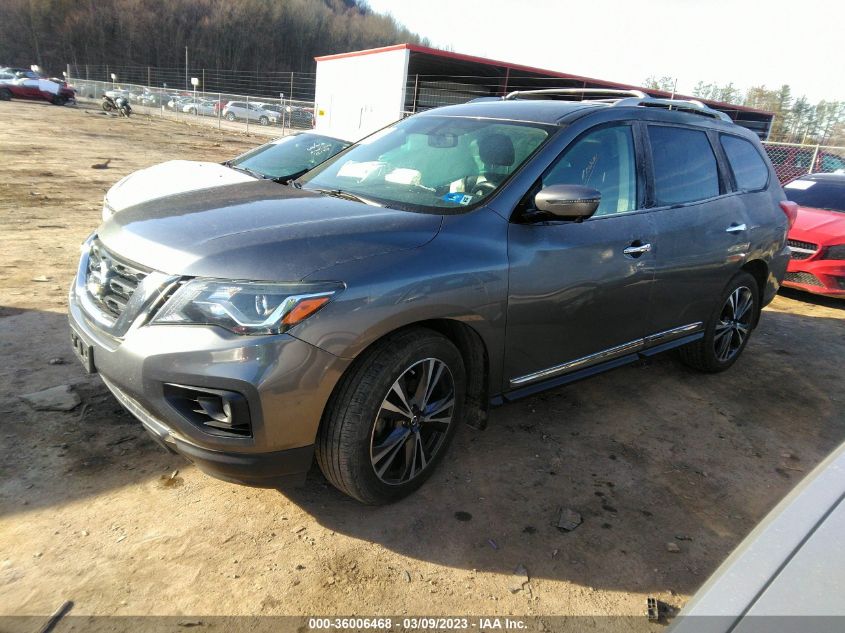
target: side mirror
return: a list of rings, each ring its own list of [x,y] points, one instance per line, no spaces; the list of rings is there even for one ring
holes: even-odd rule
[[[534,203],[537,210],[562,218],[573,220],[586,219],[593,215],[599,206],[601,199],[601,193],[594,189],[581,185],[559,184],[545,187],[535,195]]]

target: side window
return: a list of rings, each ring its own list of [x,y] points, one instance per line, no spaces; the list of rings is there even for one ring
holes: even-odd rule
[[[737,186],[740,190],[749,191],[756,191],[766,186],[769,177],[768,168],[754,146],[746,140],[738,137],[727,135],[722,135],[720,140],[735,178]]]
[[[589,132],[569,146],[543,176],[541,180],[544,187],[557,184],[573,184],[591,187],[601,192],[601,201],[595,216],[607,215],[632,211],[637,208],[637,173],[632,128],[627,125],[618,125]]]
[[[691,202],[718,196],[720,192],[718,168],[715,156],[706,133],[699,130],[665,126],[648,125],[648,131],[652,152],[656,205],[661,206]]]

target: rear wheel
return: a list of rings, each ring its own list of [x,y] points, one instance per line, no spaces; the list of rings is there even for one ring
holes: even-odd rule
[[[236,119],[236,117],[234,113],[230,112],[228,113],[227,113],[225,118],[229,121],[233,123]]]
[[[712,373],[726,370],[735,362],[745,348],[756,324],[759,308],[759,289],[753,276],[745,272],[740,272],[730,282],[720,298],[718,306],[705,327],[705,335],[702,339],[680,349],[681,360],[688,365],[701,371]]]
[[[358,360],[339,385],[326,410],[320,429],[316,448],[318,464],[328,480],[341,491],[365,503],[380,504],[397,500],[417,489],[430,475],[443,456],[461,418],[465,392],[465,369],[460,353],[449,340],[430,330],[416,329],[403,332],[377,343]]]
[[[263,126],[265,126],[269,125],[269,121],[268,117],[262,115],[259,119],[259,124]]]
[[[12,96],[12,95],[11,91],[7,88],[0,88],[0,100],[5,101],[11,100]]]

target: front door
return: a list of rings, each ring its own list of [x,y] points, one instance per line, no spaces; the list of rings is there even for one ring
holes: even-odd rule
[[[542,177],[538,186],[573,184],[586,185],[602,192],[601,204],[593,217],[581,222],[521,222],[517,214],[509,229],[509,290],[505,355],[505,391],[513,391],[630,355],[640,348],[646,331],[650,296],[654,272],[652,246],[655,237],[650,213],[644,209],[643,179],[637,167],[637,145],[631,124],[616,124],[591,129],[571,143]]]

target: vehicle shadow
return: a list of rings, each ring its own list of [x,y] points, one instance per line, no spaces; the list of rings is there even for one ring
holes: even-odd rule
[[[715,376],[695,373],[669,354],[496,409],[485,432],[462,427],[439,470],[416,494],[394,505],[378,508],[364,507],[333,489],[315,468],[305,488],[282,492],[328,529],[378,544],[412,558],[454,567],[510,573],[523,563],[533,576],[562,579],[584,586],[640,590],[670,587],[674,591],[693,592],[763,516],[819,461],[845,439],[845,418],[838,396],[842,388],[841,376],[831,370],[845,351],[842,334],[845,321],[768,311],[745,356],[729,371]],[[555,527],[561,507],[577,511],[584,522],[570,533]]]
[[[313,468],[305,487],[282,491],[260,491],[209,480],[154,444],[131,416],[123,411],[97,378],[86,377],[66,341],[67,325],[63,314],[3,309],[0,313],[0,346],[7,361],[0,369],[3,444],[0,450],[0,520],[55,506],[57,514],[70,502],[84,500],[105,508],[121,488],[168,487],[168,472],[183,468],[190,483],[177,493],[183,508],[202,508],[196,518],[185,509],[178,528],[216,534],[217,519],[232,525],[232,502],[237,503],[237,523],[247,521],[255,534],[274,528],[274,515],[292,503],[326,530],[379,546],[422,563],[508,574],[522,563],[532,578],[564,580],[583,586],[632,591],[663,590],[691,593],[786,492],[845,437],[845,420],[841,411],[841,377],[833,370],[845,352],[842,319],[808,317],[768,310],[745,355],[728,373],[703,376],[684,367],[670,354],[495,409],[485,432],[461,427],[444,461],[426,484],[407,499],[386,507],[366,507],[338,492]],[[84,403],[71,412],[39,412],[20,401],[19,394],[61,384],[72,384]],[[151,497],[152,506],[132,514],[138,531],[174,528],[154,508],[168,499]],[[583,523],[568,533],[555,527],[561,508],[579,512]],[[235,540],[218,554],[229,559],[238,552]],[[63,357],[65,364],[49,365],[53,357]]]
[[[779,295],[797,301],[813,305],[821,306],[838,310],[845,311],[845,298],[837,298],[814,294],[800,291],[792,288],[782,287],[779,291]]]
[[[98,378],[86,376],[70,345],[67,318],[64,314],[0,306],[0,349],[5,362],[0,364],[0,436],[0,517],[64,504],[79,498],[95,497],[117,488],[136,484],[140,478],[156,478],[184,465],[184,461],[163,451],[151,441],[139,423],[121,407]],[[79,397],[79,404],[70,411],[37,410],[21,399],[22,395],[66,384]]]

